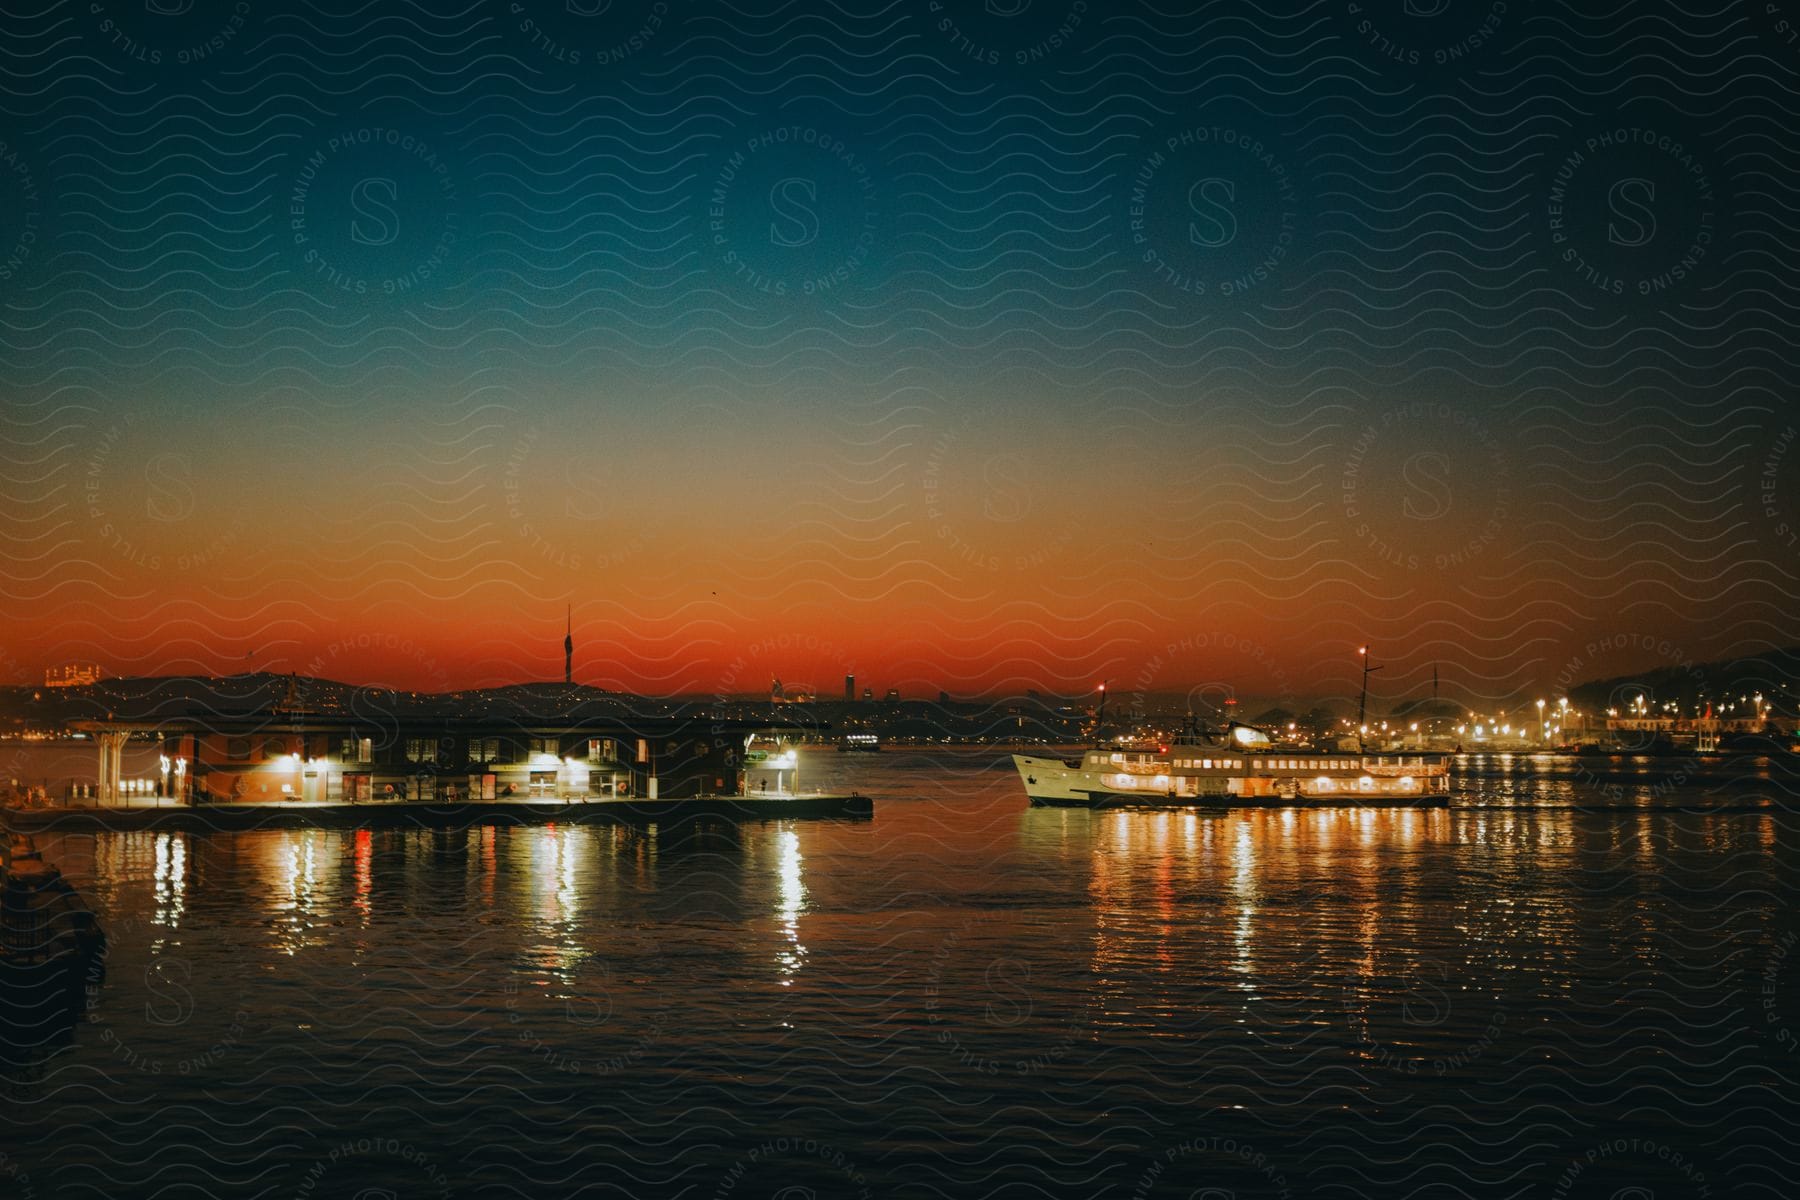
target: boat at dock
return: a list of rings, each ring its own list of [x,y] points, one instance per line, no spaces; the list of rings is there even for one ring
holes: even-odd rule
[[[94,966],[103,957],[106,943],[100,924],[82,896],[54,865],[45,862],[30,836],[0,830],[0,920],[0,987],[8,1026],[26,1028],[45,1010],[57,1008],[79,996]]]
[[[1234,722],[1221,731],[1203,731],[1191,726],[1168,745],[1124,743],[1087,749],[1078,760],[1018,754],[1012,756],[1031,805],[1091,808],[1152,807],[1244,808],[1305,807],[1427,807],[1448,805],[1449,761],[1443,754],[1416,752],[1369,752],[1353,742],[1330,749],[1280,747],[1262,730]]]
[[[840,737],[837,747],[838,752],[855,753],[864,753],[879,752],[881,748],[879,735],[871,733],[846,733]]]

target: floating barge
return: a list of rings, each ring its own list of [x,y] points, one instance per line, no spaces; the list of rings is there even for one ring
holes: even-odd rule
[[[455,827],[484,823],[522,824],[608,822],[674,822],[698,818],[751,821],[805,818],[867,819],[873,817],[873,799],[856,793],[822,794],[759,794],[656,799],[638,798],[566,802],[521,800],[445,802],[404,801],[351,804],[282,802],[163,807],[74,807],[3,810],[5,821],[20,831],[144,830],[193,832],[304,828]]]

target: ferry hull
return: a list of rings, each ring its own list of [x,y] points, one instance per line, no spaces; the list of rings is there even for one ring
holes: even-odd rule
[[[1318,794],[1297,790],[1291,794],[1244,795],[1231,792],[1195,795],[1158,794],[1142,790],[1125,791],[1106,785],[1102,773],[1084,770],[1064,760],[1021,755],[1012,756],[1031,806],[1103,809],[1192,809],[1211,810],[1314,808],[1439,808],[1449,806],[1447,793],[1427,791],[1409,794],[1345,792]]]
[[[1093,774],[1072,767],[1064,760],[1014,754],[1013,760],[1023,782],[1030,804],[1037,805],[1090,807],[1085,790],[1097,786],[1098,780]]]
[[[1158,798],[1153,796],[1109,792],[1095,794],[1077,801],[1027,798],[1033,807],[1084,808],[1090,810],[1184,810],[1223,811],[1265,809],[1446,808],[1450,802],[1443,794],[1425,794],[1417,796],[1341,796],[1337,797],[1298,795],[1291,797],[1230,795]]]

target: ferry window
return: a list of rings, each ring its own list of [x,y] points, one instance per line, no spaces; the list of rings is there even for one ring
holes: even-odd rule
[[[409,761],[418,762],[427,762],[436,760],[438,746],[436,738],[408,738],[406,744],[406,756]]]
[[[348,737],[341,740],[340,755],[343,760],[349,762],[368,762],[373,760],[373,744],[371,738],[362,738]]]
[[[273,759],[281,757],[288,752],[285,739],[278,737],[271,737],[264,740],[262,748],[262,752],[265,759]]]
[[[499,750],[499,738],[471,738],[469,742],[469,762],[483,764],[494,762],[498,756]]]
[[[554,756],[559,753],[558,739],[552,737],[532,737],[530,741],[530,752],[535,755],[549,755]]]
[[[227,756],[234,760],[245,760],[249,755],[250,740],[246,737],[230,737],[227,743]]]

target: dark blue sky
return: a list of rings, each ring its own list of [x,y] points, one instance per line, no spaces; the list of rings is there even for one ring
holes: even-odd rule
[[[1389,646],[1396,688],[1424,686],[1434,662],[1471,694],[1545,687],[1601,637],[1653,633],[1695,657],[1792,641],[1800,491],[1793,426],[1796,16],[1762,0],[1692,8],[1396,1],[1105,6],[1073,0],[726,6],[655,0],[324,4],[83,3],[15,6],[0,22],[0,337],[10,451],[1,481],[21,672],[80,656],[122,671],[306,664],[351,632],[409,641],[368,672],[405,681],[491,681],[552,673],[565,601],[577,605],[592,680],[641,687],[713,686],[748,640],[798,630],[823,641],[785,677],[858,670],[917,689],[1228,679],[1249,692],[1347,688],[1355,643]],[[1246,650],[1168,651],[1196,633],[1235,633]]]

